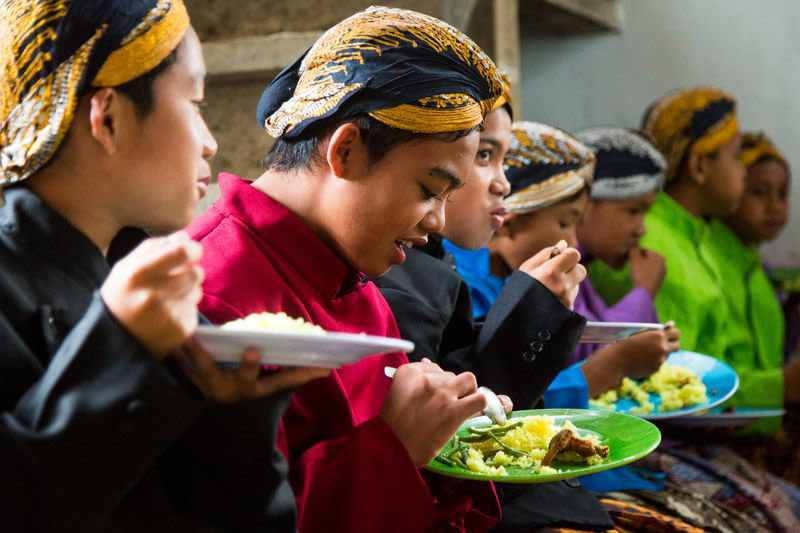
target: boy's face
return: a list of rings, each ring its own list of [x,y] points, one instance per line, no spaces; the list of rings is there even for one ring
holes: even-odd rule
[[[744,181],[746,170],[739,158],[741,146],[741,134],[737,134],[734,138],[725,145],[713,156],[708,156],[708,168],[706,181],[703,185],[703,193],[707,199],[707,203],[704,215],[720,217],[726,216],[735,211],[744,191]]]
[[[419,246],[426,244],[429,233],[441,233],[445,222],[445,205],[451,192],[467,181],[478,147],[479,133],[475,131],[454,141],[429,137],[404,143],[390,150],[380,161],[370,164],[364,146],[359,137],[350,145],[345,179],[334,180],[333,188],[325,193],[332,196],[323,216],[326,220],[324,231],[329,242],[350,265],[369,276],[379,276],[396,264],[401,264],[406,258],[404,242]]]
[[[745,191],[743,195],[737,211],[725,221],[746,244],[754,244],[775,239],[788,221],[789,209],[788,193],[789,189],[789,176],[784,165],[772,159],[765,159],[750,167],[746,179]]]
[[[577,239],[589,255],[599,258],[614,268],[622,268],[631,250],[637,247],[640,239],[645,234],[644,217],[656,199],[657,192],[653,191],[644,195],[629,199],[617,200],[590,201],[577,227]]]
[[[155,232],[169,232],[182,228],[194,218],[196,205],[211,177],[208,161],[216,151],[216,143],[209,131],[200,111],[203,98],[206,72],[200,42],[191,26],[179,46],[175,62],[154,81],[154,105],[150,114],[143,118],[137,117],[131,120],[131,133],[120,151],[118,165],[128,176],[120,182],[120,193],[125,199],[126,218],[129,224],[146,228]]]
[[[480,134],[480,141],[470,174],[464,187],[452,193],[446,207],[446,223],[442,235],[457,246],[468,249],[475,249],[485,246],[496,230],[502,226],[505,211],[502,205],[503,197],[508,194],[510,187],[504,173],[503,162],[511,140],[511,118],[505,108],[501,107],[489,113],[486,118],[484,130]]]
[[[563,239],[572,247],[577,246],[576,227],[588,204],[588,193],[585,188],[582,193],[571,201],[564,201],[541,209],[534,212],[520,215],[514,214],[508,215],[505,224],[494,241],[491,249],[500,253],[504,260],[511,269],[517,269],[528,259],[546,247],[552,246]]]

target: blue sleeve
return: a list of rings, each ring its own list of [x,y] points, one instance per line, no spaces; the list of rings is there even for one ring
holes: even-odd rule
[[[543,399],[547,408],[588,408],[588,386],[581,369],[579,365],[574,365],[560,372],[547,389],[544,394]]]

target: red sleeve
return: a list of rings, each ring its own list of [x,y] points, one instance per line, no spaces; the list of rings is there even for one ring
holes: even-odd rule
[[[205,317],[214,324],[222,324],[237,319],[245,317],[240,311],[223,300],[211,294],[205,293],[201,302],[199,308]]]
[[[498,504],[491,484],[453,482],[439,478],[432,482],[440,499],[432,496],[428,485],[389,426],[378,416],[355,428],[346,436],[317,443],[290,462],[290,480],[295,490],[301,531],[379,531],[383,533],[417,531],[464,531],[467,525],[471,531],[487,530],[496,524],[498,517]],[[450,490],[457,485],[458,491]]]

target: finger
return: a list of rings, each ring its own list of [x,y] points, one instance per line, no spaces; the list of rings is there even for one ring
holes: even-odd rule
[[[454,415],[460,422],[467,419],[473,414],[483,411],[486,407],[486,398],[481,394],[476,392],[474,393],[463,397],[456,401],[453,409]]]
[[[552,247],[549,257],[551,259],[558,255],[565,250],[568,246],[567,242],[562,239]]]
[[[194,338],[190,338],[185,345],[185,353],[194,365],[198,376],[202,379],[216,378],[218,379],[222,377],[222,372],[217,365],[212,355]]]
[[[470,372],[464,372],[449,380],[446,386],[457,398],[459,398],[470,395],[477,390],[477,380],[474,374]]]
[[[667,347],[668,353],[671,353],[679,350],[681,345],[677,342],[669,342],[668,344],[667,342]]]
[[[503,408],[506,413],[510,413],[513,409],[513,403],[510,398],[506,395],[500,394],[498,398],[503,406]]]
[[[204,272],[199,266],[193,265],[187,265],[187,268],[183,269],[178,272],[169,275],[158,280],[152,279],[150,283],[163,299],[182,299],[197,290],[202,291],[202,281],[204,277]]]
[[[330,369],[305,367],[296,367],[294,368],[288,368],[271,374],[257,381],[254,393],[257,397],[266,396],[284,390],[300,386],[305,384],[312,380],[328,376],[331,371]]]
[[[202,247],[198,242],[187,240],[176,240],[155,248],[148,255],[148,257],[142,259],[138,270],[152,276],[161,276],[186,263],[196,262],[202,256]]]
[[[520,270],[527,271],[532,270],[540,266],[549,260],[553,249],[551,246],[547,248],[543,249],[527,260],[526,260],[520,268]]]
[[[570,271],[578,265],[581,256],[577,249],[573,248],[567,248],[557,256],[549,261],[555,271],[561,273],[566,273]]]
[[[416,368],[424,373],[440,373],[444,372],[441,367],[437,364],[429,360],[423,362],[409,363]]]
[[[257,350],[251,348],[245,351],[240,361],[240,365],[236,372],[236,377],[242,381],[253,382],[257,380],[261,369],[260,362],[260,356]]]
[[[567,287],[577,287],[585,278],[587,273],[585,268],[582,264],[578,263],[569,271],[564,274],[564,282]]]
[[[681,331],[675,328],[671,328],[665,331],[666,335],[666,336],[669,341],[677,341],[681,336]]]

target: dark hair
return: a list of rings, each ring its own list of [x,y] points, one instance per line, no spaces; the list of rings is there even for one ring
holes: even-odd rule
[[[582,197],[584,194],[588,194],[591,199],[591,187],[592,186],[588,185],[583,187],[578,191],[570,196],[555,203],[559,204],[566,203],[571,203]]]
[[[400,144],[432,138],[448,141],[454,141],[470,134],[474,131],[479,130],[481,126],[469,129],[436,134],[412,132],[388,126],[366,114],[358,114],[335,123],[312,129],[298,138],[278,138],[262,162],[267,169],[285,171],[308,169],[321,162],[319,148],[331,133],[343,124],[352,123],[358,127],[365,145],[370,165],[377,163],[391,150]]]
[[[145,118],[153,111],[155,98],[154,88],[154,84],[158,77],[166,71],[176,62],[179,46],[168,55],[154,68],[129,81],[115,87],[115,89],[129,98],[134,105],[136,111],[140,118]]]

